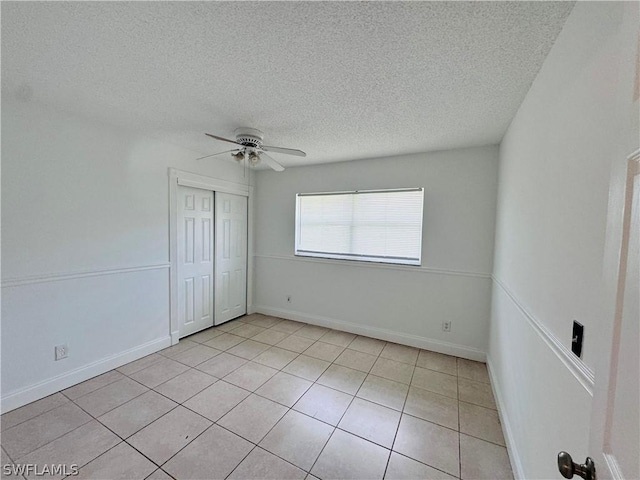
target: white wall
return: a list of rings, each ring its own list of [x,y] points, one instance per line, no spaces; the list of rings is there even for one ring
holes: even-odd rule
[[[633,125],[629,120],[637,117],[638,103],[633,104],[633,75],[627,65],[634,60],[638,34],[623,38],[621,31],[624,7],[622,2],[578,2],[501,143],[493,296],[490,345],[488,359],[517,473],[524,478],[557,478],[556,454],[563,449],[582,461],[587,455],[594,367],[598,362],[598,354],[609,346],[599,343],[599,323],[611,321],[610,298],[606,298],[602,273],[611,167],[614,162],[622,163],[634,147],[627,142],[631,131],[637,143],[637,119]],[[575,359],[569,351],[573,319],[585,325],[584,362]]]
[[[194,162],[200,154],[89,119],[77,118],[41,105],[2,99],[2,409],[10,409],[95,375],[169,344],[169,245],[168,166],[240,183],[245,183],[240,167],[225,161]],[[68,343],[69,358],[54,362],[54,345]]]
[[[306,321],[477,359],[484,359],[488,333],[497,177],[497,146],[473,148],[287,169],[281,173],[259,171],[256,184],[255,307],[257,311]],[[422,267],[394,266],[348,261],[312,259],[294,256],[295,194],[303,192],[336,191],[398,187],[425,187]],[[444,320],[452,321],[452,333],[443,333],[441,325]],[[285,300],[289,294],[293,298],[290,304]]]

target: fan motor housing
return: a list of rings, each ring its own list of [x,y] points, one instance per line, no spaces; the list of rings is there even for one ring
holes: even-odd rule
[[[263,142],[263,132],[256,129],[248,128],[238,128],[235,132],[236,138],[236,142],[245,146],[257,149],[261,149]]]

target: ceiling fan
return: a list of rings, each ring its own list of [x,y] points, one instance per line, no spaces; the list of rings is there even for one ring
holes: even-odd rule
[[[234,144],[237,148],[230,150],[213,154],[198,158],[199,160],[226,153],[230,153],[233,158],[240,163],[245,160],[252,166],[258,165],[261,161],[276,171],[283,171],[284,167],[264,152],[272,152],[303,157],[307,154],[301,150],[270,146],[263,145],[263,134],[260,130],[249,128],[239,128],[235,130],[236,139],[232,140],[207,133],[204,134],[217,140]]]

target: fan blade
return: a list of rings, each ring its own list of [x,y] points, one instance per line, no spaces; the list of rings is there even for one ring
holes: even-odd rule
[[[261,148],[262,150],[267,151],[285,154],[298,156],[302,157],[306,157],[306,153],[300,150],[279,147],[269,146],[262,146]]]
[[[212,154],[197,158],[196,160],[200,160],[218,155],[238,151],[238,149],[232,149],[234,150],[230,150]]]
[[[233,140],[227,139],[223,137],[216,136],[211,134],[205,133],[205,135],[218,140],[228,142],[228,143],[232,143],[241,147],[243,147],[244,146],[240,144]]]
[[[284,170],[284,167],[268,155],[264,153],[260,153],[260,159],[263,161],[270,167],[274,170],[279,172]]]

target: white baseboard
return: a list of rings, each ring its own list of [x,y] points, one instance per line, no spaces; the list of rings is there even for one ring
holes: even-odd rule
[[[489,374],[491,384],[498,411],[509,456],[513,473],[516,480],[525,480],[525,476],[520,458],[513,434],[513,429],[506,410],[500,386],[495,375],[491,359],[487,354],[486,362]]]
[[[308,314],[301,312],[271,308],[267,306],[255,305],[255,312],[263,314],[330,328],[347,332],[402,344],[436,352],[478,361],[484,362],[486,358],[485,352],[474,348],[396,331],[354,323],[336,319]]]
[[[67,388],[116,368],[167,347],[171,346],[171,337],[168,336],[155,340],[78,368],[4,396],[1,399],[1,411],[4,413]]]

